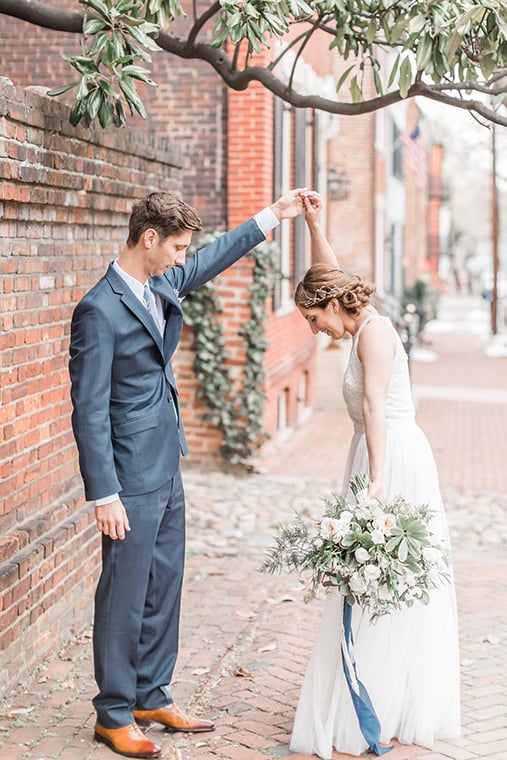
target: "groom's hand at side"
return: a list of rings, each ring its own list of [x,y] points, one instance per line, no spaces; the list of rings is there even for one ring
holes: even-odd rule
[[[118,539],[123,540],[126,532],[130,531],[130,527],[126,511],[121,501],[117,498],[115,501],[95,507],[95,511],[97,528],[100,532],[114,540]]]

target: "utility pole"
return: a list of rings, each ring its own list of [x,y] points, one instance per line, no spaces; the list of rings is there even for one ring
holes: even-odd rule
[[[497,291],[499,262],[498,253],[499,224],[498,215],[498,198],[497,175],[496,124],[492,122],[491,127],[492,149],[492,185],[491,189],[492,217],[492,241],[493,263],[493,276],[491,306],[491,328],[493,336],[497,334],[497,317],[498,295]]]

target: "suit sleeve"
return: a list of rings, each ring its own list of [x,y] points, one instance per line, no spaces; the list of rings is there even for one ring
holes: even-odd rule
[[[232,265],[252,248],[264,240],[265,236],[253,218],[219,237],[209,245],[201,249],[181,267],[174,267],[169,270],[172,285],[178,292],[180,297],[197,288]]]
[[[79,453],[79,463],[84,485],[86,499],[91,500],[109,495],[121,490],[121,486],[115,468],[111,434],[110,411],[111,377],[114,352],[114,335],[112,327],[106,316],[91,302],[84,301],[77,305],[72,319],[69,368],[71,380],[71,395],[73,407],[72,426]]]

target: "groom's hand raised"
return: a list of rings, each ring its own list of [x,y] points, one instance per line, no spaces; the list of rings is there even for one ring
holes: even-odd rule
[[[279,219],[292,218],[306,211],[304,198],[311,198],[318,195],[315,191],[311,191],[306,188],[297,188],[284,193],[276,202],[271,205],[271,209]]]

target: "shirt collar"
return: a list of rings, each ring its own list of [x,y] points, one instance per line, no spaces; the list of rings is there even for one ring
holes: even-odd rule
[[[118,264],[118,259],[113,261],[113,267],[115,270],[122,278],[138,299],[144,304],[144,284],[128,273]]]

